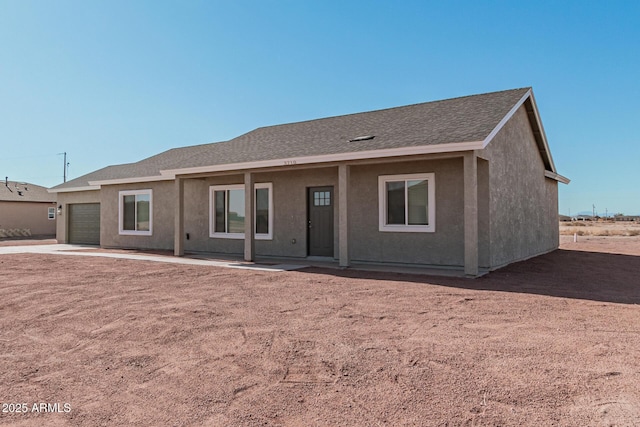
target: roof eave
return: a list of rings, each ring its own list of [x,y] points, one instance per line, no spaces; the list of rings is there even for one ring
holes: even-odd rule
[[[61,188],[53,188],[46,190],[50,193],[57,193],[72,192],[89,191],[100,190],[100,186],[90,185],[88,186],[73,187]]]
[[[155,176],[138,177],[103,180],[89,181],[90,186],[96,186],[100,187],[104,185],[113,185],[134,183],[138,183],[151,182],[172,180],[176,177],[174,176],[155,175]]]
[[[31,203],[55,203],[55,200],[47,200],[35,199],[37,200],[12,199],[0,198],[0,202],[4,202]]]
[[[284,158],[260,161],[194,167],[164,170],[159,171],[166,179],[172,179],[177,175],[183,175],[216,172],[221,172],[256,169],[273,167],[325,163],[340,162],[412,155],[468,151],[481,149],[483,142],[479,141],[464,142],[386,149],[308,156]]]
[[[564,184],[568,184],[572,181],[570,179],[559,174],[549,171],[545,171],[545,177],[552,179]]]

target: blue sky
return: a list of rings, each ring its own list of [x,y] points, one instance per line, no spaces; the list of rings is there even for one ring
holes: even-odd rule
[[[560,185],[560,213],[590,211],[594,203],[598,212],[640,214],[640,137],[637,131],[640,115],[640,1],[400,1],[157,1],[57,1],[0,0],[0,176],[47,186],[62,183],[63,157],[57,153],[68,152],[70,179],[111,164],[134,162],[173,147],[227,140],[258,127],[532,85],[558,172],[573,180],[569,186]]]

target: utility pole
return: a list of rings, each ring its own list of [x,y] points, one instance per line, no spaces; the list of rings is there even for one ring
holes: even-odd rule
[[[69,164],[67,161],[67,152],[62,152],[64,153],[58,153],[58,155],[64,155],[63,172],[63,182],[66,182],[68,169]]]

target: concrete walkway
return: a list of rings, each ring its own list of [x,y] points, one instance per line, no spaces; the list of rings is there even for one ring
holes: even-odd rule
[[[17,254],[24,253],[47,254],[70,256],[100,257],[135,260],[179,264],[208,266],[249,270],[282,272],[302,269],[308,267],[315,267],[341,269],[336,262],[325,258],[318,259],[310,258],[298,260],[284,260],[276,258],[267,258],[261,259],[257,262],[246,262],[239,259],[223,259],[226,257],[213,254],[188,254],[183,257],[142,253],[112,252],[107,252],[96,246],[64,244],[46,244],[22,245],[18,244],[14,245],[0,245],[0,257],[4,254]],[[377,272],[460,277],[465,277],[462,269],[429,268],[397,265],[382,265],[354,263],[349,269],[365,271]],[[488,271],[481,271],[481,275],[486,274]]]
[[[307,267],[309,265],[286,264],[266,265],[248,262],[207,259],[146,254],[136,254],[104,252],[100,251],[98,247],[66,244],[53,244],[49,245],[40,245],[6,246],[0,247],[0,255],[28,253],[29,254],[42,254],[72,256],[100,257],[135,260],[179,264],[208,266],[241,269],[278,272],[295,270]]]

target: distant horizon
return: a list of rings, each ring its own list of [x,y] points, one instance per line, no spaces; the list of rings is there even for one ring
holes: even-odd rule
[[[63,154],[67,153],[69,180],[111,165],[133,163],[172,148],[229,140],[256,128],[517,88],[532,87],[557,172],[571,180],[569,185],[559,184],[559,213],[587,212],[595,204],[599,212],[640,214],[640,188],[637,184],[640,139],[635,126],[640,113],[640,57],[636,54],[640,37],[640,3],[628,0],[605,3],[543,0],[534,4],[497,2],[434,3],[408,0],[400,5],[357,1],[345,2],[203,2],[126,1],[92,2],[65,0],[50,2],[0,0],[0,118],[0,177],[50,187],[63,183]]]
[[[585,211],[574,213],[567,215],[560,213],[559,214],[563,216],[570,217],[588,217],[592,218],[594,213]],[[614,218],[618,213],[608,213],[600,215],[597,211],[594,217],[605,218]],[[631,213],[633,214],[622,213],[622,216],[627,217],[635,217],[640,216],[640,213]]]

